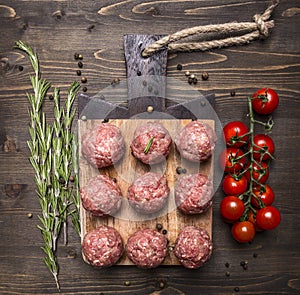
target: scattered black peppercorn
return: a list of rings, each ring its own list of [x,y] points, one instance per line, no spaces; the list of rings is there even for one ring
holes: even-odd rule
[[[179,174],[183,173],[182,172],[182,168],[181,167],[177,167],[176,169],[176,173]]]
[[[160,281],[159,284],[160,289],[163,289],[165,287],[165,283],[162,281]]]
[[[248,265],[246,263],[243,267],[244,270],[247,270],[248,269]]]
[[[141,76],[142,75],[141,71],[138,70],[137,72],[137,76]]]
[[[239,292],[240,288],[239,290],[239,287],[235,287],[234,290],[235,292]]]
[[[102,120],[102,123],[106,123],[110,121],[108,120],[110,119],[106,118]]]
[[[177,70],[181,71],[183,68],[184,67],[180,64],[177,64]]]
[[[225,268],[226,266],[228,268],[230,265],[227,261],[225,264]]]
[[[131,282],[129,281],[125,281],[124,284],[126,286],[130,286],[131,284]]]
[[[88,31],[91,32],[92,32],[92,31],[95,27],[95,25],[91,25],[88,27]]]
[[[114,78],[111,83],[112,85],[117,84],[121,83],[120,82],[120,78],[116,77],[118,78]]]
[[[160,231],[162,228],[162,224],[158,223],[157,225],[156,223],[156,229]]]
[[[147,86],[147,81],[145,80],[142,82],[143,86]]]
[[[50,94],[49,97],[48,95],[49,100],[53,100],[54,98],[54,96]]]
[[[79,59],[79,53],[74,53],[74,59],[77,60]]]
[[[167,230],[165,228],[163,231],[162,229],[162,234],[166,235],[167,234]]]
[[[189,77],[188,79],[188,83],[191,84],[193,83],[193,78]]]
[[[230,94],[233,98],[236,94],[236,93],[233,89],[230,93]]]
[[[115,182],[116,184],[117,180],[116,178],[112,178],[113,182]]]
[[[30,220],[33,216],[33,214],[32,213],[28,213],[27,216]]]
[[[75,179],[73,175],[72,174],[69,178],[70,183],[71,182],[74,182]]]
[[[83,83],[87,83],[87,78],[85,76],[81,78],[81,82]]]
[[[83,55],[82,54],[78,54],[78,59],[81,60],[83,59]]]
[[[198,80],[199,79],[195,78],[193,80],[193,84],[197,84]]]
[[[152,86],[148,86],[148,91],[151,92],[152,92],[153,89]]]
[[[230,276],[230,272],[228,271],[224,274],[228,277]]]
[[[241,261],[240,263],[240,267],[241,265],[242,267],[245,265],[245,261]]]
[[[81,68],[83,68],[83,64],[80,60],[78,63],[78,67]]]
[[[23,71],[24,67],[21,65],[18,66],[19,71]]]
[[[253,257],[256,258],[258,257],[258,254],[257,253],[253,253]]]
[[[83,87],[82,91],[83,89],[83,92],[87,92],[87,87]]]
[[[82,72],[79,70],[76,71],[76,72],[78,76],[81,76]]]
[[[208,80],[209,76],[210,75],[206,72],[203,72],[202,75],[202,79],[204,80]]]

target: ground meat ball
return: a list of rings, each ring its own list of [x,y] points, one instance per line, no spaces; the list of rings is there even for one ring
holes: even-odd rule
[[[187,268],[194,269],[201,267],[203,264],[209,260],[212,254],[213,248],[213,244],[206,230],[194,227],[195,226],[187,226],[181,230],[176,240],[174,249],[174,253],[177,258],[183,266]]]
[[[148,123],[139,127],[135,130],[134,137],[130,147],[134,156],[144,163],[147,164],[156,164],[162,162],[166,158],[169,153],[172,141],[171,137],[167,129],[166,129],[159,123]],[[145,148],[149,142],[152,137],[153,139],[151,146],[147,154],[144,152]]]
[[[126,247],[125,246],[127,255],[132,262],[139,267],[144,268],[154,268],[160,265],[164,260],[167,254],[167,240],[164,235],[154,230],[147,229],[143,229],[136,232],[129,237]]]
[[[124,154],[125,150],[125,144],[120,129],[116,126],[109,123],[103,123],[96,126],[87,132],[82,136],[82,154],[90,164],[97,168],[102,168],[110,166],[116,163],[121,159]]]
[[[185,175],[180,177],[176,184],[175,191],[175,201],[177,206],[179,210],[185,214],[199,214],[205,212],[212,205],[213,191],[213,187],[212,183],[206,175],[200,173],[196,174]]]
[[[112,227],[106,226],[101,226],[85,234],[82,244],[82,252],[84,256],[88,263],[94,266],[99,267],[107,267],[112,265],[116,263],[122,255],[123,251],[123,242],[121,237],[118,231]]]
[[[193,162],[202,162],[206,160],[211,156],[215,146],[216,136],[214,130],[208,125],[202,122],[198,121],[192,121],[182,129],[180,133],[177,136],[175,140],[176,147],[179,152],[181,156]]]
[[[121,205],[122,201],[122,194],[118,184],[114,182],[111,178],[105,175],[97,175],[89,180],[89,182],[80,190],[82,203],[83,207],[94,215],[99,217],[108,215],[112,215],[118,211]]]
[[[149,214],[157,212],[162,209],[167,202],[170,190],[167,184],[167,180],[164,176],[153,172],[149,172],[136,179],[132,185],[128,189],[128,200],[130,205],[137,211],[145,214]]]

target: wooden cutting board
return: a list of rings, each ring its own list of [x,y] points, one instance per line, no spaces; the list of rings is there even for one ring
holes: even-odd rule
[[[81,153],[81,136],[92,127],[101,123],[102,120],[78,120],[79,152],[79,177],[80,187],[82,187],[88,182],[90,178],[101,173],[116,179],[124,197],[124,201],[118,215],[113,217],[95,217],[87,211],[81,206],[81,234],[82,240],[86,233],[101,225],[106,225],[111,226],[118,230],[122,237],[125,245],[128,238],[131,234],[140,229],[146,228],[155,229],[157,224],[161,224],[166,231],[167,229],[166,237],[169,242],[169,250],[173,246],[180,230],[185,226],[192,225],[206,229],[212,238],[212,207],[205,214],[189,216],[181,214],[176,208],[174,200],[174,185],[180,176],[176,172],[177,167],[185,168],[189,174],[200,172],[207,175],[213,179],[213,157],[201,165],[197,163],[192,163],[186,160],[182,160],[173,143],[172,144],[170,153],[167,159],[164,163],[151,166],[143,164],[132,156],[130,148],[130,143],[133,137],[133,133],[137,127],[152,120],[136,119],[112,119],[108,122],[117,126],[121,129],[126,145],[126,151],[124,156],[121,161],[114,166],[99,170],[92,167],[84,158]],[[151,170],[153,172],[164,173],[167,178],[168,184],[170,188],[170,193],[168,205],[162,211],[159,216],[149,216],[145,219],[142,215],[137,213],[129,206],[127,206],[126,198],[129,185],[140,175]],[[173,140],[183,127],[191,121],[187,119],[181,120],[164,120],[155,119],[155,122],[160,122],[169,132]],[[168,255],[162,265],[176,265],[180,264],[172,251],[168,251]],[[124,253],[121,259],[119,260],[118,265],[132,265],[132,262],[128,259]],[[214,120],[202,120],[213,128],[214,128]]]

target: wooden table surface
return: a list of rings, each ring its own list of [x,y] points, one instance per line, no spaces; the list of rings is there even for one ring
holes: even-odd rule
[[[15,41],[20,39],[30,44],[38,52],[43,76],[61,89],[62,96],[66,94],[67,87],[76,78],[77,63],[74,59],[74,52],[80,52],[84,55],[82,72],[87,78],[87,94],[92,95],[108,86],[114,78],[126,79],[123,45],[123,34],[168,34],[191,26],[234,21],[251,21],[253,15],[264,11],[269,1],[207,0],[174,1],[106,0],[99,1],[63,0],[59,1],[11,0],[1,0],[0,5],[0,23],[1,31],[0,54],[0,241],[0,294],[57,294],[52,276],[43,264],[41,247],[43,243],[40,232],[37,226],[40,209],[33,179],[34,173],[28,160],[29,152],[27,146],[29,117],[26,93],[31,91],[29,76],[32,72],[27,56],[13,48]],[[259,233],[251,244],[239,244],[232,239],[229,226],[223,223],[219,214],[219,205],[223,195],[220,189],[216,192],[213,207],[213,240],[215,248],[211,261],[200,270],[188,270],[181,267],[162,267],[152,270],[141,270],[131,266],[120,266],[102,270],[96,270],[84,263],[81,256],[80,239],[71,227],[67,247],[59,240],[59,252],[61,294],[236,294],[235,288],[239,287],[239,294],[300,294],[299,210],[300,206],[299,189],[300,182],[299,165],[300,70],[299,1],[282,0],[272,16],[276,24],[268,39],[253,42],[245,46],[218,49],[203,53],[169,53],[167,75],[186,82],[184,71],[189,70],[199,77],[199,82],[192,87],[204,93],[216,93],[215,109],[223,125],[232,120],[247,120],[247,107],[245,99],[256,90],[265,86],[275,89],[280,97],[280,106],[274,114],[275,124],[272,135],[276,145],[276,160],[272,163],[269,182],[276,194],[275,203],[282,213],[282,223],[276,230]],[[45,100],[45,109],[51,119],[53,102]],[[243,270],[239,263],[248,259],[248,270]],[[209,75],[208,81],[202,81],[201,76],[205,70]],[[183,64],[183,72],[176,69],[177,64]],[[32,218],[28,218],[28,213],[33,213]],[[229,94],[235,90],[235,97]]]

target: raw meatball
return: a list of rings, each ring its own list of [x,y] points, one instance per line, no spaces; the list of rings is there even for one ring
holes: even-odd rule
[[[213,187],[212,183],[206,175],[200,173],[196,174],[192,174],[183,176],[177,181],[175,189],[175,201],[178,208],[182,213],[187,214],[199,214],[205,212],[212,205],[213,191]]]
[[[202,162],[210,158],[213,152],[215,146],[216,136],[214,130],[208,125],[202,122],[198,121],[192,121],[184,127],[181,131],[177,136],[175,140],[176,147],[179,152],[183,158],[185,158],[190,161],[195,162]]]
[[[144,268],[154,268],[160,265],[164,260],[167,254],[167,240],[164,235],[154,230],[147,229],[143,229],[136,232],[129,237],[126,247],[125,246],[127,255],[132,262],[139,267]]]
[[[135,130],[134,137],[130,147],[134,156],[144,163],[147,164],[156,164],[162,162],[166,158],[169,153],[172,141],[171,137],[167,129],[166,129],[159,123],[148,123],[139,127]],[[153,138],[152,143],[148,152],[145,152],[145,149],[151,138]]]
[[[85,234],[82,244],[82,252],[87,262],[92,265],[98,267],[106,267],[110,266],[114,264],[119,260],[122,255],[123,251],[123,242],[121,237],[118,231],[112,227],[106,226],[101,226]]]
[[[176,240],[174,249],[174,253],[177,258],[183,266],[187,268],[194,269],[201,267],[203,264],[209,260],[212,254],[213,248],[213,244],[206,230],[194,227],[195,226],[187,226],[181,230]]]
[[[116,126],[109,123],[102,123],[96,126],[87,132],[82,136],[82,154],[90,164],[97,168],[102,168],[110,166],[116,163],[123,157],[125,150],[125,144],[120,129]]]
[[[80,190],[81,194],[81,198],[83,207],[94,215],[99,217],[108,215],[112,215],[118,211],[121,205],[122,201],[122,194],[120,189],[118,185],[109,177],[105,175],[97,175],[89,180],[89,182]]]
[[[167,184],[167,181],[165,177],[156,173],[149,172],[136,179],[132,185],[128,189],[128,200],[130,205],[137,211],[145,214],[149,214],[157,212],[163,208],[167,201],[169,194],[170,190]]]

